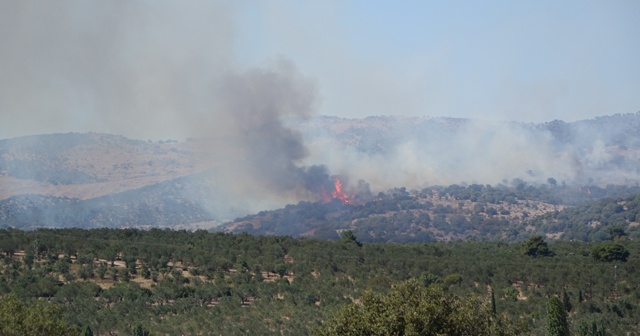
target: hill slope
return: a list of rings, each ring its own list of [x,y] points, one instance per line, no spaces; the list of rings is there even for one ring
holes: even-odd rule
[[[344,204],[337,199],[327,203],[302,202],[281,209],[244,217],[223,225],[222,229],[232,232],[301,236],[335,239],[345,230],[352,230],[362,241],[391,242],[445,241],[462,239],[485,240],[521,240],[535,233],[543,234],[549,233],[548,237],[585,240],[598,239],[599,235],[580,235],[595,219],[584,222],[582,214],[593,211],[601,214],[600,208],[612,208],[611,202],[624,202],[628,208],[621,216],[634,217],[626,222],[620,222],[607,211],[602,213],[608,219],[600,224],[604,227],[621,223],[632,232],[633,237],[640,238],[637,226],[636,214],[640,207],[636,206],[640,187],[611,186],[604,188],[592,186],[582,189],[563,187],[519,185],[515,187],[474,185],[466,186],[453,185],[446,187],[436,187],[419,191],[407,191],[403,188],[380,194],[372,201],[358,205]],[[552,225],[550,219],[572,221],[576,225],[566,226],[564,235],[552,235],[559,230],[560,224]],[[614,197],[635,194],[625,202],[608,198],[591,203],[603,197]],[[620,210],[620,206],[615,206],[614,210]],[[574,208],[578,204],[584,204]]]
[[[522,223],[513,230],[514,239],[519,237],[522,231],[532,231],[562,240],[571,241],[575,240],[579,241],[612,239],[614,234],[611,230],[618,229],[617,233],[624,232],[630,238],[636,240],[640,238],[640,193],[627,197],[608,198],[597,200],[592,203],[570,208],[557,212],[550,212]],[[619,238],[627,238],[626,235]]]
[[[70,226],[93,227],[169,226],[209,228],[222,221],[266,209],[274,209],[289,203],[305,202],[298,205],[318,214],[316,225],[304,220],[295,228],[280,222],[275,229],[265,223],[254,229],[260,232],[334,237],[336,231],[348,228],[361,230],[373,240],[415,239],[457,240],[471,235],[495,236],[495,226],[515,222],[540,211],[552,211],[602,197],[629,195],[608,192],[607,184],[636,186],[640,178],[640,113],[603,117],[571,123],[556,121],[540,124],[502,123],[483,123],[467,119],[433,118],[372,117],[362,119],[344,119],[332,117],[318,117],[303,121],[290,121],[290,131],[304,134],[308,155],[304,162],[295,163],[301,168],[326,165],[327,174],[343,175],[345,192],[385,192],[401,185],[424,192],[411,192],[416,209],[398,209],[397,204],[412,200],[382,200],[347,210],[326,209],[313,203],[325,197],[316,187],[304,191],[267,188],[276,181],[260,181],[270,174],[261,174],[260,167],[245,168],[252,161],[242,157],[243,153],[228,152],[212,151],[209,145],[223,143],[225,139],[171,140],[154,142],[128,139],[122,136],[92,133],[39,135],[0,140],[0,227],[66,227]],[[519,185],[575,189],[583,185],[592,195],[562,196],[562,200],[524,197],[514,204],[512,199],[491,206],[498,214],[483,215],[473,200],[432,194],[430,185],[447,185],[451,183],[493,185],[494,189],[515,188]],[[372,223],[394,217],[401,227],[379,233]],[[482,228],[466,229],[467,222],[479,222],[481,217],[484,222]],[[442,224],[452,221],[465,229],[450,230]],[[351,215],[361,208],[376,215]],[[327,215],[334,223],[338,218],[345,223],[325,225]],[[419,227],[428,214],[430,223],[428,227]],[[444,214],[438,206],[454,210]],[[248,224],[237,222],[230,229]],[[245,173],[257,175],[246,179]]]

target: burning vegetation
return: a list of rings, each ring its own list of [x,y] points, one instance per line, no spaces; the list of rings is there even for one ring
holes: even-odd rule
[[[322,194],[322,198],[324,203],[328,203],[335,199],[336,200],[340,200],[343,204],[347,204],[352,205],[354,201],[356,195],[347,194],[343,190],[343,185],[341,181],[338,176],[333,176],[333,191],[327,192],[323,187]]]

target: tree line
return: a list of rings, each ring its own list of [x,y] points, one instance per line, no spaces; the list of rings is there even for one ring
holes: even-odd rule
[[[564,311],[567,328],[574,334],[589,335],[593,329],[614,335],[639,329],[637,267],[640,254],[640,244],[628,239],[613,239],[603,242],[548,242],[542,237],[532,237],[521,243],[488,242],[376,243],[361,242],[356,234],[345,230],[337,240],[326,240],[199,231],[116,229],[43,229],[32,231],[4,229],[0,231],[0,315],[2,326],[12,326],[11,313],[3,315],[3,311],[18,311],[38,319],[20,318],[34,327],[50,325],[62,334],[90,332],[94,335],[143,333],[158,334],[284,334],[289,335],[328,334],[340,327],[340,322],[353,321],[361,328],[387,322],[372,316],[389,310],[384,305],[395,306],[409,292],[419,293],[417,302],[408,301],[393,330],[416,330],[424,322],[408,319],[415,312],[429,312],[444,330],[471,330],[462,321],[487,318],[497,322],[483,325],[494,333],[520,331],[541,334],[549,330],[549,310],[561,318]],[[548,304],[554,297],[562,302],[562,311]],[[440,309],[460,314],[435,314]],[[358,321],[358,316],[372,317]]]

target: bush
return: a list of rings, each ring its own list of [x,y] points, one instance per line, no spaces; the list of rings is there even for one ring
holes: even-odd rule
[[[611,242],[606,242],[596,247],[592,250],[591,255],[595,260],[607,262],[617,261],[621,261],[626,262],[629,255],[630,254],[627,249],[623,246],[619,244]]]

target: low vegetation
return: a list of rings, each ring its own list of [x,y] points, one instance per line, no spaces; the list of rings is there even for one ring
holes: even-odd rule
[[[410,318],[414,312],[443,309],[457,312],[429,315],[438,321],[438,330],[489,330],[488,335],[513,334],[527,330],[534,334],[544,334],[549,327],[549,301],[556,297],[562,302],[562,310],[553,320],[562,322],[562,312],[566,313],[566,326],[573,334],[588,335],[593,329],[608,335],[632,334],[640,328],[638,270],[640,246],[635,240],[619,239],[602,242],[555,242],[545,238],[516,243],[491,242],[363,243],[355,233],[346,230],[336,241],[278,236],[162,230],[110,229],[42,229],[31,231],[0,228],[0,319],[8,307],[20,306],[25,311],[46,311],[39,320],[23,320],[36,327],[43,323],[76,333],[91,331],[94,335],[143,333],[170,334],[279,335],[334,334],[344,321],[354,321],[352,327],[362,330],[381,323],[394,330],[423,330],[423,322]],[[376,312],[390,312],[388,305],[397,306],[406,291],[420,293],[414,305],[407,302],[403,311],[394,310],[398,316],[374,318]],[[547,252],[534,256],[523,253],[529,246],[546,246]],[[622,253],[626,258],[596,258],[602,248],[611,253]],[[467,325],[462,321],[487,318],[495,322]],[[388,324],[386,318],[393,318],[397,324]]]

